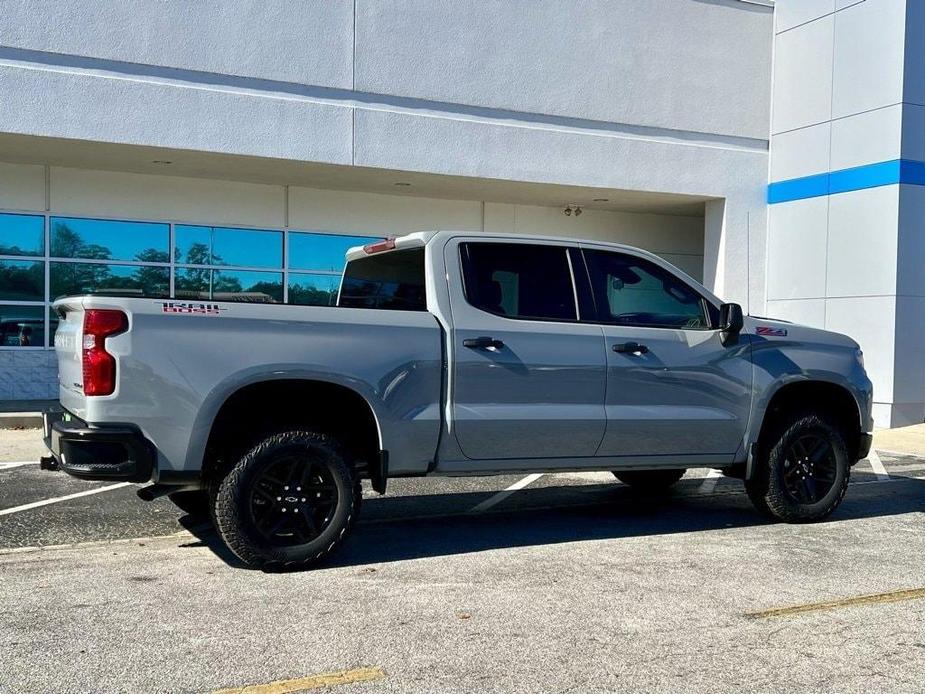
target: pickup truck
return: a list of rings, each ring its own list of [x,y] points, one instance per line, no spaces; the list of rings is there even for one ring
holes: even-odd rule
[[[648,493],[666,489],[692,467],[711,467],[742,480],[757,509],[785,522],[815,521],[833,512],[846,492],[851,468],[871,448],[872,390],[858,345],[847,336],[781,321],[744,316],[740,305],[723,302],[693,279],[652,253],[611,243],[548,237],[441,231],[409,234],[349,250],[335,307],[82,295],[55,301],[61,409],[46,415],[46,442],[51,452],[42,465],[88,479],[154,483],[138,491],[143,499],[168,494],[182,508],[206,506],[224,543],[247,565],[266,568],[311,565],[339,546],[360,512],[362,478],[383,494],[389,478],[603,470]]]

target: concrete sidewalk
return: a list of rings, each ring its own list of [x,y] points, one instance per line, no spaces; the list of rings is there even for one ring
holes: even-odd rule
[[[873,448],[878,451],[888,451],[921,457],[925,457],[925,423],[910,426],[892,429],[875,430]]]

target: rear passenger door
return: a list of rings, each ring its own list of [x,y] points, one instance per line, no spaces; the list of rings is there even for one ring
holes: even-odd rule
[[[561,244],[477,238],[453,238],[445,248],[453,323],[449,341],[452,365],[449,394],[452,411],[451,427],[464,457],[474,460],[587,457],[594,456],[605,431],[604,399],[606,368],[601,327],[580,322],[580,306],[574,283],[573,260],[580,260],[579,249]]]
[[[752,370],[747,339],[723,346],[718,325],[718,312],[690,283],[663,265],[640,255],[584,246],[588,276],[605,339],[608,368],[606,401],[607,425],[600,456],[672,456],[675,464],[686,456],[711,456],[716,460],[731,459],[742,441],[749,416]]]

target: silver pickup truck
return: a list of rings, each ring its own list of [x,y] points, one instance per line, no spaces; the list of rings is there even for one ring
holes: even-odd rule
[[[413,234],[349,250],[336,307],[232,303],[208,298],[166,300],[85,295],[55,301],[61,409],[46,416],[46,442],[51,452],[42,465],[82,478],[154,483],[138,491],[143,499],[168,494],[183,508],[207,507],[227,546],[248,565],[264,567],[307,565],[322,559],[338,547],[360,511],[362,478],[383,494],[389,477],[450,476],[563,471],[612,471],[620,481],[650,492],[667,488],[692,467],[711,467],[741,479],[758,510],[790,523],[825,518],[841,503],[853,464],[867,455],[871,444],[872,390],[858,345],[847,336],[779,321],[743,316],[740,305],[724,303],[691,278],[651,253],[604,242],[440,231]]]

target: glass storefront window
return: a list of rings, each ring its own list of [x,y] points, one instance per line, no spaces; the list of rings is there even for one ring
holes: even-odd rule
[[[44,301],[44,262],[24,261],[0,260],[0,300],[13,301]]]
[[[44,306],[24,306],[0,304],[0,347],[45,347],[45,331]]]
[[[199,268],[179,268],[176,273],[175,282],[175,298],[260,303],[282,303],[283,297],[282,273],[254,271],[214,270]]]
[[[63,296],[82,294],[103,294],[157,298],[171,297],[170,278],[174,272],[174,297],[184,299],[265,303],[287,303],[296,305],[335,306],[348,249],[382,240],[379,236],[352,236],[333,233],[240,228],[156,222],[97,219],[0,211],[0,347],[36,346],[52,347],[58,317],[47,302]]]
[[[129,296],[164,298],[169,297],[169,271],[167,267],[122,265],[91,263],[68,263],[52,262],[50,270],[51,298],[84,293],[112,293]]]
[[[54,347],[54,339],[57,327],[59,322],[59,318],[57,314],[51,307],[48,308],[49,326],[48,347]]]
[[[80,258],[102,260],[127,260],[143,262],[169,262],[169,224],[160,223],[137,222],[51,217],[50,256],[62,258]]]
[[[42,256],[44,252],[44,220],[43,216],[15,214],[0,214],[0,255],[33,256]]]
[[[348,249],[355,246],[361,246],[381,240],[381,237],[342,236],[338,235],[301,232],[289,232],[289,261],[288,265],[290,269],[331,271],[341,273],[345,265],[345,255]]]
[[[175,262],[183,264],[210,265],[228,265],[252,267],[282,268],[282,231],[240,229],[234,228],[175,225]]]
[[[340,274],[314,274],[290,273],[288,279],[288,303],[300,305],[335,306],[341,278]]]

